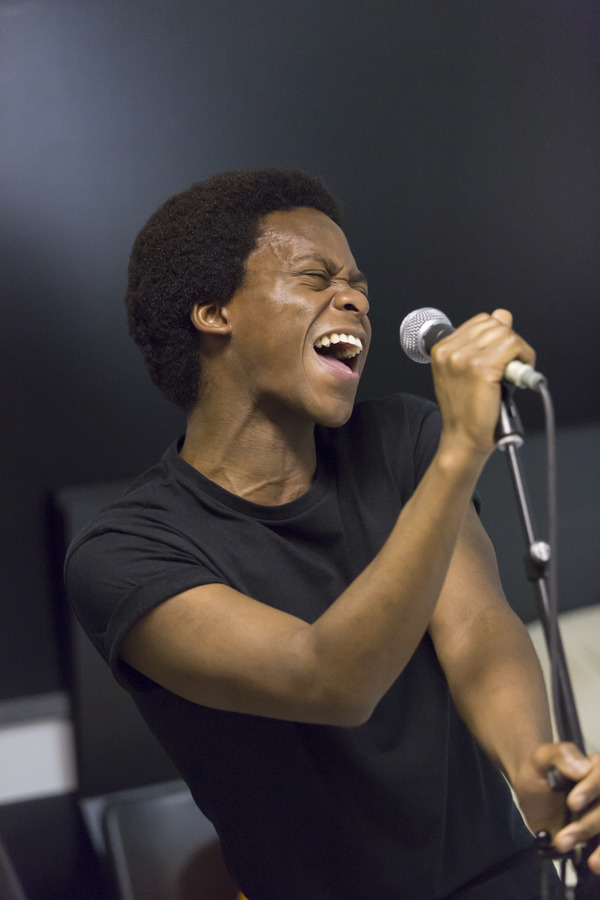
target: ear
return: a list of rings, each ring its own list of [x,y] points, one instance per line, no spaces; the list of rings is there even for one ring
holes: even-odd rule
[[[217,302],[210,303],[198,303],[194,304],[190,316],[192,323],[197,330],[203,333],[218,335],[228,335],[231,331],[231,324],[229,320],[227,305]]]

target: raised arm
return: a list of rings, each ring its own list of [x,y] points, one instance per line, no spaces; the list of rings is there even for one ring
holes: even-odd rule
[[[198,703],[230,710],[304,721],[352,725],[363,722],[409,660],[431,620],[482,467],[493,448],[493,432],[498,410],[500,378],[507,363],[516,356],[532,364],[535,354],[510,328],[511,316],[499,310],[492,317],[480,314],[433,348],[434,375],[443,421],[441,440],[434,459],[410,501],[405,505],[388,539],[371,563],[312,625],[219,585],[201,586],[174,597],[144,617],[122,641],[121,658],[162,685]]]

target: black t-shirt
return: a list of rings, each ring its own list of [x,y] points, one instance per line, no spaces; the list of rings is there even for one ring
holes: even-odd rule
[[[123,498],[103,511],[72,544],[67,558],[66,577],[69,595],[83,626],[178,767],[201,809],[215,823],[232,876],[251,900],[333,900],[344,898],[432,900],[448,896],[490,869],[506,870],[532,842],[502,777],[478,747],[457,714],[431,640],[426,634],[410,661],[363,726],[348,728],[289,722],[207,708],[182,699],[135,672],[117,659],[122,636],[149,610],[175,594],[201,584],[222,583],[311,623],[334,601],[378,552],[434,454],[439,434],[439,415],[434,405],[406,394],[358,404],[348,424],[338,429],[316,428],[318,467],[312,487],[302,497],[281,506],[264,507],[242,499],[215,485],[182,460],[174,444],[158,464],[135,482]],[[456,893],[456,897],[528,898],[523,875],[500,874],[497,893]]]

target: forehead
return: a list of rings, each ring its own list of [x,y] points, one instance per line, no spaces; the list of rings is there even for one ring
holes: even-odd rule
[[[292,210],[272,212],[263,217],[256,246],[247,262],[271,261],[289,262],[313,255],[326,256],[336,261],[340,267],[356,265],[344,233],[341,228],[322,212],[312,208],[301,207]]]

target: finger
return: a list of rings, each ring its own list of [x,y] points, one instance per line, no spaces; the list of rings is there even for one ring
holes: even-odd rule
[[[514,359],[518,359],[533,366],[536,359],[535,350],[518,334],[512,328],[512,315],[506,310],[499,309],[494,311],[491,315],[487,317],[487,322],[482,324],[479,336],[479,347],[484,348],[493,346],[497,354],[508,362]]]
[[[471,349],[486,350],[493,347],[499,356],[507,362],[515,358],[532,365],[535,363],[535,351],[522,337],[512,330],[512,316],[509,311],[502,309],[497,309],[490,315],[483,313],[473,317],[465,322],[450,336],[445,339],[446,348],[453,346],[464,346]]]
[[[571,791],[567,798],[567,803],[570,809],[575,813],[580,813],[592,804],[597,803],[600,799],[600,755],[593,755],[586,760],[590,763],[590,769],[587,774],[583,777]],[[600,827],[600,811],[599,809],[598,816]]]
[[[497,310],[492,314],[484,313],[480,313],[467,320],[455,330],[454,334],[459,335],[466,332],[471,340],[477,340],[479,337],[489,335],[490,332],[496,335],[505,333],[511,330],[512,320],[512,316],[507,310]]]
[[[588,865],[592,871],[598,875],[600,875],[600,846],[588,857]]]
[[[578,819],[573,821],[556,833],[553,842],[557,849],[563,853],[570,852],[576,845],[585,844],[593,838],[597,836],[600,829],[600,808],[595,804],[590,810]]]
[[[554,767],[574,781],[579,781],[592,771],[592,762],[573,743],[565,742],[552,744],[544,744],[539,746],[534,753],[533,762],[540,772],[546,774]]]
[[[512,327],[513,320],[513,316],[509,311],[505,309],[500,308],[493,311],[491,315],[495,319],[508,327]]]
[[[458,372],[474,370],[481,372],[488,371],[496,373],[495,380],[499,381],[509,363],[517,359],[526,364],[535,365],[535,351],[518,335],[489,316],[486,322],[473,326],[461,333],[457,332],[432,348],[431,355],[434,364],[450,365],[451,369]]]
[[[600,833],[600,755],[594,754],[586,758],[572,743],[560,745],[543,745],[536,754],[537,759],[543,758],[546,764],[553,757],[555,766],[563,771],[568,769],[573,777],[577,768],[582,774],[577,784],[567,797],[568,808],[578,817],[554,836],[554,844],[561,853],[569,852],[576,844],[585,844]],[[589,866],[600,874],[600,847],[590,855]]]

